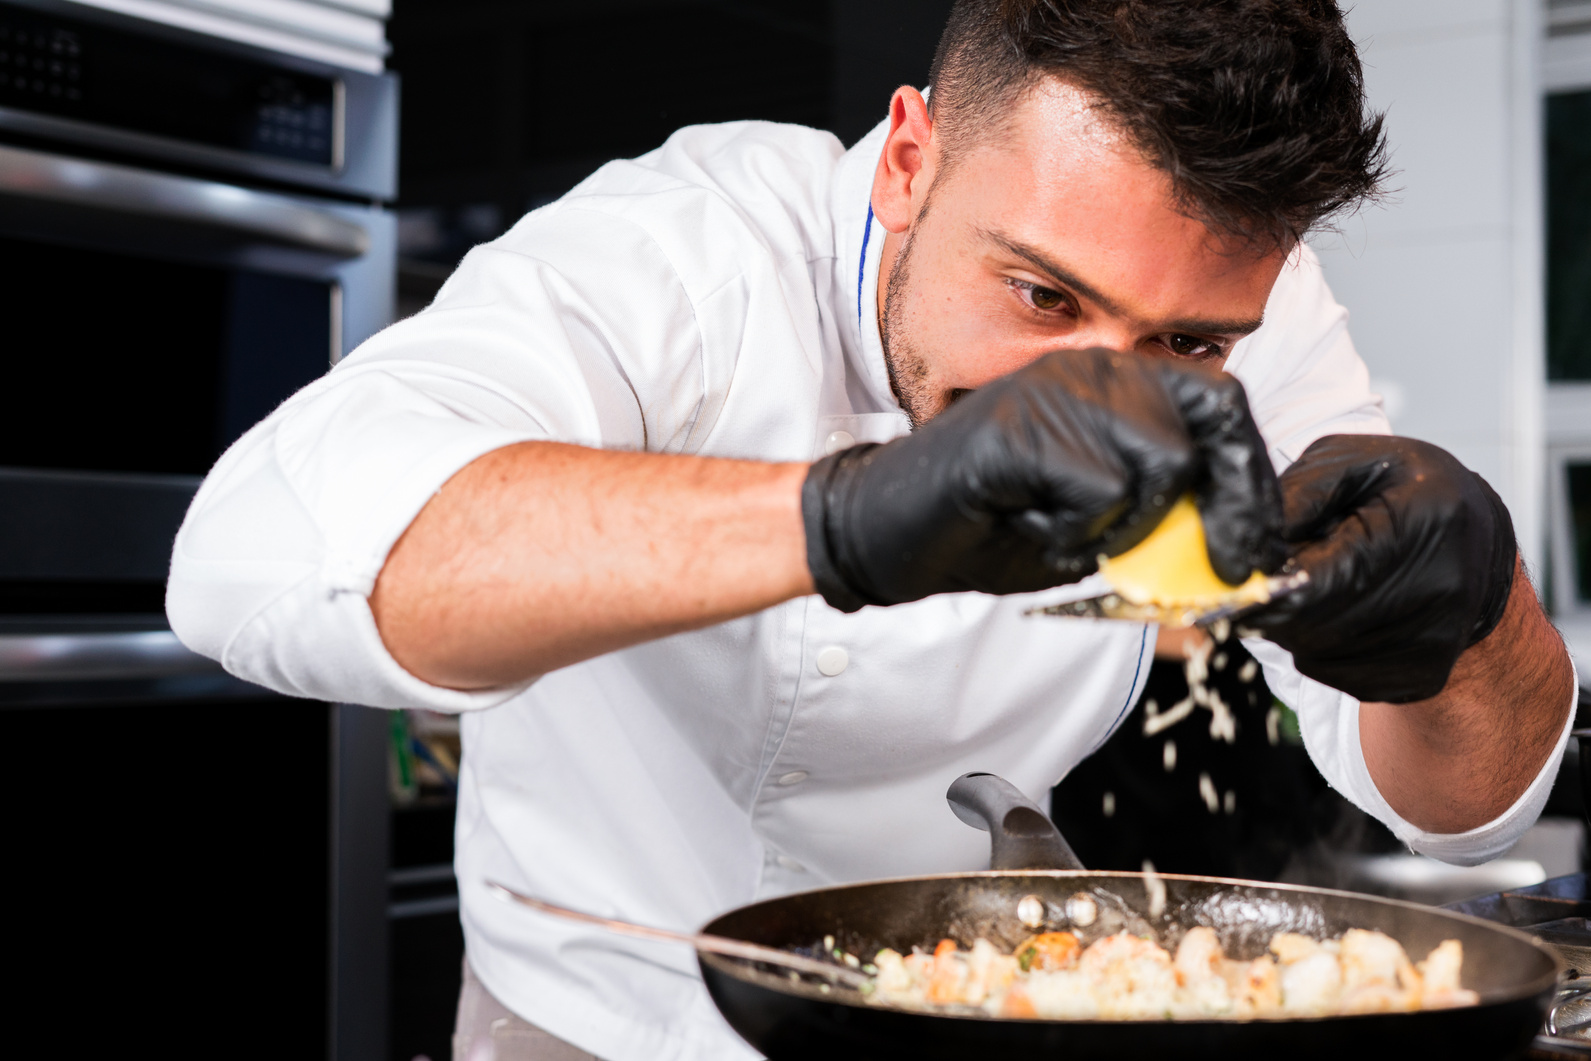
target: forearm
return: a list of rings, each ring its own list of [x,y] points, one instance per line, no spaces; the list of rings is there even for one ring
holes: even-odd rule
[[[428,503],[390,552],[369,601],[383,641],[399,664],[431,684],[467,689],[509,684],[636,643],[721,622],[812,592],[799,499],[806,466],[612,452],[552,443],[524,443],[491,452],[460,470]]]
[[[1565,647],[1541,607],[1521,564],[1516,570],[1507,609],[1493,632],[1461,655],[1446,685],[1438,696],[1411,704],[1362,703],[1359,722],[1361,741],[1370,775],[1392,808],[1406,820],[1428,832],[1458,834],[1501,816],[1526,790],[1545,765],[1566,722],[1573,698],[1573,670]]]

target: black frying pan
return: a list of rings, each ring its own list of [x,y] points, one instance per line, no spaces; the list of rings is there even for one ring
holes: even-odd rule
[[[813,954],[826,936],[864,961],[885,945],[903,953],[950,936],[966,947],[979,935],[1009,949],[1035,931],[1016,916],[1020,899],[1033,894],[1045,902],[1048,929],[1071,929],[1087,943],[1116,928],[1155,931],[1163,943],[1174,943],[1184,929],[1201,924],[1216,928],[1229,957],[1256,958],[1278,931],[1297,931],[1325,939],[1352,927],[1377,929],[1400,941],[1415,961],[1442,940],[1457,937],[1464,946],[1464,985],[1481,993],[1480,1005],[1448,1010],[1287,1020],[1093,1021],[1016,1020],[922,1012],[871,1004],[849,989],[801,981],[714,954],[699,955],[710,996],[736,1031],[773,1061],[823,1058],[969,1061],[1140,1057],[1360,1061],[1370,1058],[1501,1058],[1521,1054],[1536,1033],[1564,966],[1551,949],[1519,931],[1437,908],[1330,890],[1165,874],[1165,912],[1151,919],[1145,874],[1085,872],[1050,820],[1009,783],[987,774],[968,774],[954,784],[947,795],[957,816],[992,832],[992,871],[902,879],[820,889],[744,906],[713,919],[702,931]],[[1067,921],[1068,899],[1081,892],[1093,896],[1100,918],[1083,929]]]

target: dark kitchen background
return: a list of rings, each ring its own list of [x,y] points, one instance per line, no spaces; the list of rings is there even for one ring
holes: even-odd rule
[[[462,255],[612,159],[647,152],[682,124],[756,118],[826,127],[849,145],[882,119],[895,86],[922,83],[950,0],[308,0],[314,19],[297,27],[217,15],[220,5],[148,0],[149,21],[107,11],[115,0],[0,0],[0,291],[5,292],[7,389],[0,393],[0,715],[11,749],[3,886],[16,991],[0,1047],[10,1054],[106,1054],[146,1042],[172,1056],[311,1057],[374,1061],[448,1058],[462,951],[451,859],[459,729],[449,717],[290,700],[227,677],[178,646],[160,614],[171,535],[205,468],[250,423],[384,324],[423,309]],[[1108,743],[1054,789],[1052,812],[1088,865],[1331,884],[1442,903],[1581,870],[1586,852],[1573,744],[1542,823],[1501,860],[1465,871],[1422,860],[1332,792],[1307,760],[1296,721],[1254,677],[1240,645],[1213,653],[1210,686],[1235,710],[1235,740],[1212,740],[1204,710],[1170,726],[1155,719],[1190,696],[1176,651],[1154,666],[1143,700]],[[1544,274],[1524,283],[1546,297],[1538,350],[1548,422],[1534,442],[1545,464],[1539,568],[1557,619],[1584,662],[1591,638],[1591,8],[1581,0],[1545,0],[1543,90],[1518,129],[1540,117],[1540,173],[1519,183],[1527,217],[1539,206]],[[1456,71],[1476,85],[1502,60],[1451,49],[1504,32],[1490,23],[1453,27],[1450,0],[1364,3],[1353,16],[1382,105],[1431,103],[1453,134],[1433,141],[1434,119],[1404,125],[1398,161],[1410,174],[1407,218],[1424,203],[1423,174],[1463,187],[1433,142],[1458,144],[1463,162],[1507,155],[1510,110],[1449,101],[1441,79]],[[1333,286],[1355,310],[1355,336],[1394,407],[1409,394],[1411,431],[1448,441],[1416,400],[1436,374],[1414,375],[1385,307],[1409,304],[1398,284],[1425,274],[1402,259],[1399,240],[1441,256],[1466,238],[1442,216],[1426,231],[1348,229],[1348,252],[1323,251]],[[131,180],[164,203],[200,200],[215,181],[309,224],[271,233],[194,206],[180,218],[36,193],[71,165]],[[350,108],[342,142],[326,134],[337,82]],[[1482,335],[1466,314],[1425,314]],[[199,83],[216,89],[201,108],[183,91]]]
[[[501,232],[526,211],[553,200],[607,160],[649,151],[681,125],[747,119],[798,123],[832,130],[849,145],[884,117],[889,94],[901,83],[924,84],[936,37],[951,6],[947,0],[724,0],[720,2],[641,0],[573,5],[552,2],[397,0],[389,27],[392,68],[403,77],[400,225],[400,313],[423,304],[466,249]]]

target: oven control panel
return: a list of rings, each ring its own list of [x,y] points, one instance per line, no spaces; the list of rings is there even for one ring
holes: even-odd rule
[[[8,5],[0,5],[0,106],[71,119],[208,146],[332,168],[340,164],[338,81],[79,19]]]
[[[67,0],[0,0],[0,143],[70,155],[87,154],[107,161],[333,195],[362,202],[392,201],[397,190],[398,76],[355,70]]]

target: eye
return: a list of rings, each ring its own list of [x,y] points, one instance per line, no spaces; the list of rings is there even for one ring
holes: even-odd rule
[[[1059,308],[1064,302],[1063,296],[1058,292],[1046,288],[1034,286],[1030,290],[1030,298],[1033,304],[1039,309],[1048,310]]]
[[[1204,360],[1220,357],[1224,351],[1219,344],[1192,336],[1180,334],[1167,335],[1162,342],[1176,357]]]
[[[1006,281],[1017,290],[1023,301],[1031,307],[1042,312],[1051,312],[1067,308],[1069,299],[1063,294],[1055,290],[1039,286],[1027,281],[1011,279]]]

